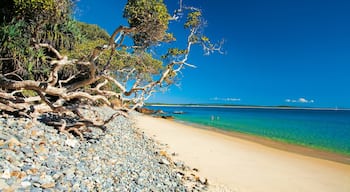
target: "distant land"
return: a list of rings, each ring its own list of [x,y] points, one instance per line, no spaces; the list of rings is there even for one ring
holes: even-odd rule
[[[162,103],[146,103],[145,106],[154,106],[177,107],[214,107],[233,108],[252,108],[271,109],[296,109],[315,110],[350,110],[350,109],[342,108],[320,108],[314,107],[294,106],[289,106],[285,105],[277,106],[271,106],[251,105],[245,105],[225,104],[219,104],[221,103],[213,104],[214,103],[206,104],[196,104],[192,103],[186,104],[180,104]]]

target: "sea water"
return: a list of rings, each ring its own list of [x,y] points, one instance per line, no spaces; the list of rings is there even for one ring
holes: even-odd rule
[[[303,109],[249,108],[215,107],[189,107],[179,106],[173,107],[165,106],[157,107],[152,105],[151,109],[159,109],[164,111],[168,114],[174,116],[176,120],[207,126],[227,131],[231,131],[254,135],[292,144],[300,145],[313,148],[325,150],[350,156],[350,110],[325,110]],[[174,114],[174,111],[183,113],[180,114]]]

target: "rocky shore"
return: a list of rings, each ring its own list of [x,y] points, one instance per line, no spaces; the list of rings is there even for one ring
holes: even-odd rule
[[[191,169],[182,162],[173,162],[171,156],[177,154],[167,154],[165,146],[158,144],[135,127],[132,120],[121,116],[117,117],[106,125],[106,131],[97,128],[88,133],[84,133],[84,140],[61,133],[55,128],[39,122],[33,122],[29,119],[9,116],[1,116],[0,121],[0,191],[122,191],[201,191],[206,190],[208,182],[205,178],[197,176],[196,169]],[[100,107],[93,110],[106,119],[116,111],[106,107]],[[82,111],[88,115],[96,115],[90,110]],[[137,116],[136,112],[130,116]]]

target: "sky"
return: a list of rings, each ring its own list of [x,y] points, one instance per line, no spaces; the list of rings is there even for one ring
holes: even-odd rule
[[[189,63],[194,64],[198,68],[186,68],[183,72],[180,86],[174,86],[164,93],[159,92],[150,98],[149,102],[176,103],[217,103],[226,104],[275,106],[282,105],[316,107],[327,107],[350,108],[350,0],[230,0],[183,0],[184,5],[192,5],[200,8],[207,23],[204,33],[213,41],[225,40],[224,48],[225,54],[215,53],[205,57],[199,48],[194,50],[189,59]],[[90,0],[80,0],[77,6],[76,19],[85,22],[99,25],[110,33],[119,25],[127,25],[127,21],[121,17],[126,0],[106,0],[102,1]],[[164,0],[168,8],[171,12],[178,6],[176,0]],[[181,34],[183,28],[172,28],[176,33]]]

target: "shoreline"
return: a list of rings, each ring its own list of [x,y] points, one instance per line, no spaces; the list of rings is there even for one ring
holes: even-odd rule
[[[276,140],[266,137],[245,133],[234,131],[229,131],[209,126],[202,125],[194,123],[184,121],[176,119],[174,119],[174,122],[200,129],[206,130],[219,133],[225,135],[246,140],[259,144],[269,147],[284,151],[286,151],[306,156],[311,157],[332,161],[348,165],[350,165],[350,154],[349,156],[335,152],[330,151],[301,145]],[[173,120],[168,120],[171,121]]]
[[[246,105],[248,106],[242,105],[211,105],[191,104],[152,104],[150,105],[146,105],[147,108],[148,106],[155,107],[193,107],[212,108],[228,108],[247,109],[269,109],[288,110],[308,110],[327,111],[350,111],[350,108],[335,108],[327,107],[323,108],[319,107],[291,107],[269,106],[252,106]]]
[[[350,164],[318,158],[308,154],[315,152],[303,151],[307,156],[282,149],[269,146],[269,142],[264,144],[260,143],[256,143],[256,138],[248,138],[244,136],[235,134],[235,136],[226,135],[219,131],[215,131],[191,126],[174,121],[151,117],[151,116],[140,115],[136,117],[136,126],[158,142],[168,144],[169,150],[178,154],[175,158],[182,160],[191,167],[199,168],[201,175],[207,177],[211,186],[223,185],[229,188],[233,191],[248,191],[252,192],[277,191],[341,191],[350,191]],[[211,191],[216,191],[219,189],[211,189]],[[283,147],[289,148],[289,145]]]

